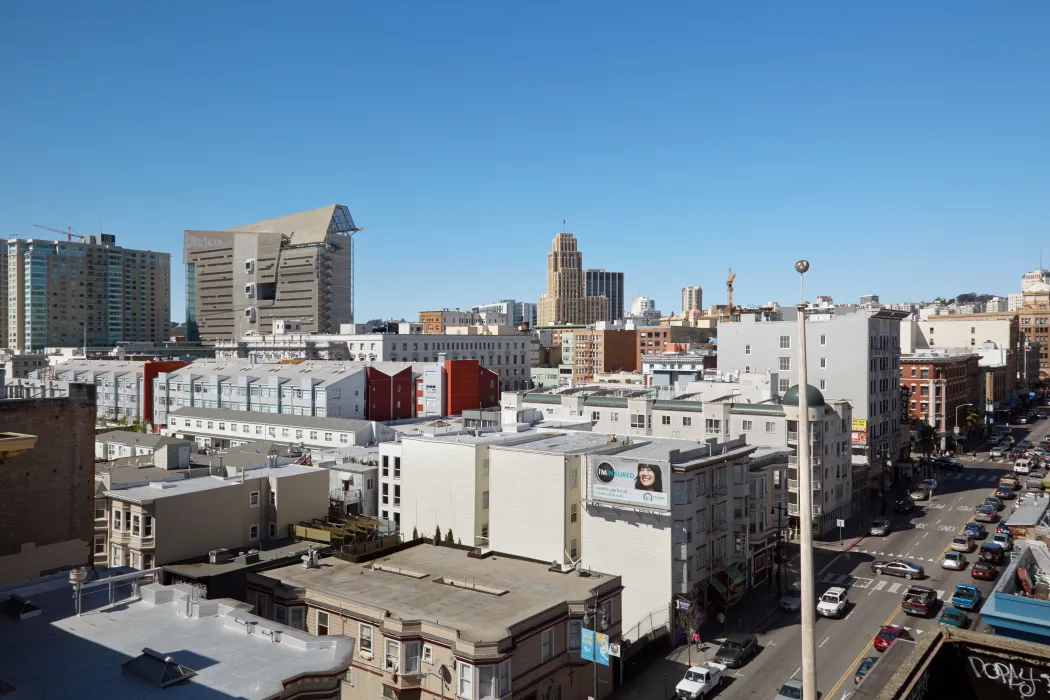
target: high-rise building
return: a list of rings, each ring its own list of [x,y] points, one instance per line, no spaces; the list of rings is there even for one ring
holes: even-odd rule
[[[34,239],[14,239],[6,241],[6,304],[3,319],[7,336],[5,345],[29,351],[59,346],[110,346],[130,342],[162,342],[166,340],[170,314],[170,254],[118,247],[112,235],[102,234],[79,241],[50,241]]]
[[[294,319],[300,322],[303,333],[336,333],[341,323],[353,323],[353,234],[359,230],[345,205],[330,205],[316,209],[220,231],[184,231],[184,260],[186,267],[186,300],[187,336],[191,339],[214,340],[237,340],[248,332],[271,328],[274,320]]]
[[[693,309],[703,310],[702,299],[702,287],[698,286],[687,286],[682,288],[682,315],[685,316]]]
[[[606,320],[611,321],[622,320],[624,315],[624,272],[609,272],[602,269],[585,269],[584,273],[585,277],[585,295],[589,297],[605,296],[608,300],[608,315]]]
[[[552,251],[548,254],[546,288],[538,303],[538,326],[563,325],[586,325],[606,320],[609,309],[608,298],[601,296],[586,296],[582,263],[582,253],[577,248],[577,239],[570,233],[558,233],[553,240]]]
[[[9,294],[8,283],[8,267],[7,254],[8,246],[6,240],[0,238],[0,348],[9,348],[8,337],[8,298]]]
[[[1030,291],[1040,284],[1050,284],[1050,270],[1044,269],[1039,269],[1026,273],[1022,276],[1021,291],[1024,292]]]

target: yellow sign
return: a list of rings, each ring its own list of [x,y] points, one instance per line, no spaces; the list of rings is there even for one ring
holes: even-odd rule
[[[852,430],[857,431],[866,431],[867,427],[867,421],[864,419],[852,419]]]

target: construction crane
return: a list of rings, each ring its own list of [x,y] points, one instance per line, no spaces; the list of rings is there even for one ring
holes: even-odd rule
[[[736,275],[729,267],[728,277],[726,285],[726,292],[727,296],[726,303],[726,307],[724,317],[727,322],[732,321],[733,307],[734,309],[733,298],[733,285]]]
[[[82,240],[86,240],[86,237],[80,235],[73,232],[73,228],[69,227],[65,230],[37,224],[32,224],[32,226],[43,229],[48,230],[65,235],[67,237],[67,241],[71,242],[75,238]]]

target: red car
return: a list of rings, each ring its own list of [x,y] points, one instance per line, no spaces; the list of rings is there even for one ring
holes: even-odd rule
[[[873,641],[874,647],[877,651],[883,652],[887,650],[896,639],[901,639],[910,640],[911,636],[904,628],[896,625],[886,625],[880,629],[879,633],[875,637]]]
[[[995,580],[997,576],[997,570],[993,564],[985,561],[979,561],[974,563],[971,569],[971,575],[973,579],[990,580]]]

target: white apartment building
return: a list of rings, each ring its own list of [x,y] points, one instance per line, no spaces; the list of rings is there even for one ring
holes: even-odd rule
[[[1050,284],[1050,270],[1044,269],[1039,269],[1022,274],[1021,289],[1021,293],[1034,289],[1043,284]]]
[[[142,419],[144,414],[143,408],[144,393],[143,374],[146,361],[129,361],[74,359],[51,368],[43,368],[30,372],[30,377],[35,380],[43,380],[42,374],[53,372],[56,381],[96,384],[97,389],[97,415],[100,420],[114,420],[124,418],[131,420]]]
[[[1011,311],[1011,312],[1019,310],[1024,306],[1024,294],[1019,292],[1020,293],[1009,293],[1007,299],[1007,311]]]
[[[96,434],[95,439],[95,460],[103,461],[135,456],[154,455],[156,466],[163,468],[180,468],[189,466],[190,458],[190,442],[163,435],[118,430]]]
[[[372,421],[209,408],[181,407],[171,411],[161,433],[194,442],[199,447],[231,448],[256,442],[274,442],[297,445],[306,450],[327,450],[372,445],[380,441],[394,439],[395,431],[387,425]]]
[[[198,360],[175,371],[158,373],[154,383],[154,423],[161,425],[167,424],[167,412],[182,407],[207,408],[291,415],[364,419],[366,407],[365,395],[366,379],[362,366],[321,361],[292,364],[256,364],[248,360]]]

